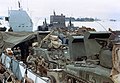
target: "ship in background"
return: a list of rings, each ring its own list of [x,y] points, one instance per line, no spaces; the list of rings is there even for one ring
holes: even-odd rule
[[[31,32],[33,29],[33,24],[32,20],[26,11],[24,10],[23,9],[19,1],[18,0],[18,5],[19,9],[17,10],[10,10],[8,11],[9,17],[8,15],[9,19],[9,25],[13,30],[14,31],[27,31]]]
[[[18,8],[19,6],[18,10],[14,10],[12,9],[8,10],[8,16],[2,17],[0,19],[0,31],[10,31],[19,32],[23,31],[32,32],[33,28],[33,24],[32,20],[27,12],[28,11],[23,10],[23,8],[21,6],[19,0],[18,2]]]
[[[6,31],[7,29],[8,27],[9,29],[8,17],[2,16],[0,18],[0,31]]]
[[[13,31],[16,31],[14,32],[19,31],[30,31],[28,32],[32,31],[33,27],[33,23],[31,19],[27,13],[27,12],[22,9],[18,9],[20,10],[9,10],[9,26],[12,27]]]

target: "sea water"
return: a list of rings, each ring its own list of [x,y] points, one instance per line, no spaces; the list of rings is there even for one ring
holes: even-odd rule
[[[108,31],[109,28],[115,31],[118,30],[120,30],[120,21],[114,21],[116,22],[112,21],[101,21],[87,22],[83,22],[76,21],[72,22],[74,25],[75,26],[82,27],[83,26],[93,28],[97,31]],[[68,25],[68,22],[66,22],[66,25]]]

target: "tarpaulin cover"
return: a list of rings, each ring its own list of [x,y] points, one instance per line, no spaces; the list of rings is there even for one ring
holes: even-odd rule
[[[13,60],[12,61],[12,71],[16,77],[20,80],[22,79],[22,74],[20,70],[21,70],[19,66],[19,63],[17,61]]]
[[[5,64],[6,68],[10,68],[11,60],[11,58],[10,57],[6,57],[5,62]]]
[[[26,41],[31,39],[35,37],[36,33],[37,32],[0,32],[0,52],[5,48],[11,48],[18,44]]]
[[[5,61],[6,55],[3,53],[2,52],[1,59],[2,64],[5,64]]]

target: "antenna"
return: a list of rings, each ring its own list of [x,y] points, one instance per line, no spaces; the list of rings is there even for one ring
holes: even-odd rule
[[[54,17],[56,15],[55,10],[53,11]]]
[[[97,21],[94,21],[97,23],[101,25],[105,30],[106,32],[107,30],[102,24]],[[115,36],[116,36],[111,30],[110,32]]]
[[[107,31],[107,30],[102,24],[97,21],[94,21],[97,23],[102,26],[105,31]]]

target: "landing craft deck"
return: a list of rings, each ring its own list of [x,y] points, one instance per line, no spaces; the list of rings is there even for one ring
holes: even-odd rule
[[[23,79],[25,75],[25,71],[27,71],[27,77],[33,80],[34,82],[35,83],[49,83],[49,81],[47,80],[49,80],[46,76],[46,80],[45,80],[41,77],[34,73],[32,72],[34,71],[29,70],[31,69],[26,68],[26,65],[17,61],[18,60],[14,60],[13,58],[8,56],[3,53],[2,54],[1,58],[0,56],[2,64],[5,65],[6,68],[10,70],[11,70],[18,80],[22,80]]]

